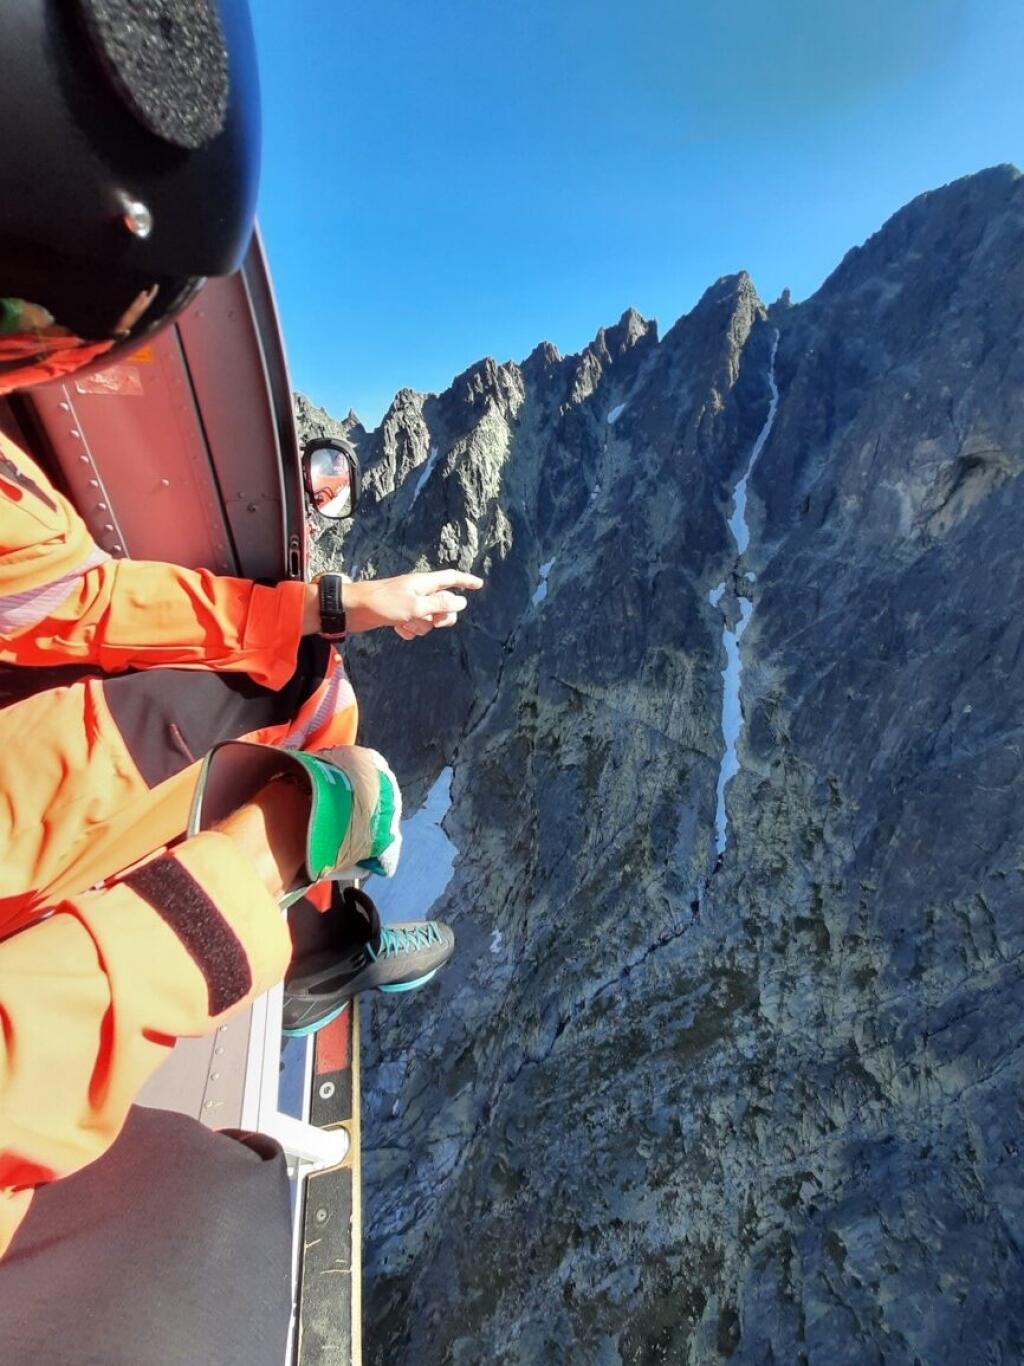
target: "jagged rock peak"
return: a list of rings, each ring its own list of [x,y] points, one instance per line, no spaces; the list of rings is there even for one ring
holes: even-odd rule
[[[560,363],[563,358],[559,348],[549,341],[544,340],[538,344],[522,364],[523,369],[545,368]]]
[[[657,323],[645,319],[634,307],[629,307],[621,316],[618,323],[608,328],[601,327],[587,350],[596,354],[603,360],[613,360],[624,355],[640,342],[649,340],[656,343],[657,339]]]
[[[791,290],[787,285],[782,291],[779,296],[767,309],[767,315],[770,321],[776,324],[780,323],[783,318],[794,306]]]
[[[519,367],[513,360],[501,364],[491,357],[485,357],[454,378],[449,391],[456,400],[462,403],[473,405],[490,398],[502,403],[522,399],[522,375]]]
[[[382,425],[392,419],[396,419],[421,413],[424,404],[431,395],[408,388],[402,388],[396,394],[384,417]]]
[[[680,317],[666,335],[664,343],[673,353],[685,337],[697,335],[706,336],[713,332],[717,333],[724,329],[732,334],[740,334],[745,338],[756,315],[766,311],[751,277],[745,270],[720,278],[707,288],[692,310]]]
[[[356,427],[363,431],[359,420],[351,410],[346,421],[339,421],[324,408],[314,403],[307,395],[296,392],[293,397],[296,426],[301,445],[318,437],[345,437]]]
[[[368,434],[367,430],[355,410],[350,408],[347,415],[340,423],[344,437],[351,441],[358,447]]]
[[[730,306],[741,301],[756,300],[760,302],[755,284],[747,271],[742,270],[733,274],[724,275],[707,288],[697,304],[694,312],[717,308],[726,305]]]

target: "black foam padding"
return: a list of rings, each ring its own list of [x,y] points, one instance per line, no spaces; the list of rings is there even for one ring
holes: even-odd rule
[[[147,131],[178,147],[193,150],[206,145],[224,129],[229,93],[228,56],[216,0],[77,0],[83,19],[101,60],[120,97]]]

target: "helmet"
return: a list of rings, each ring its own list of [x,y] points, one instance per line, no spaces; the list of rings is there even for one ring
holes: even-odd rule
[[[0,50],[7,58],[0,86],[0,126],[5,132],[0,157],[0,393],[118,358],[175,317],[210,275],[230,274],[241,263],[252,233],[259,164],[259,96],[253,38],[246,0],[18,0],[0,4]]]

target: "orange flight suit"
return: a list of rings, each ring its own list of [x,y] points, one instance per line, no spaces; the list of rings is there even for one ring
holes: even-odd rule
[[[225,835],[204,833],[123,876],[128,868],[181,837],[199,764],[193,763],[154,787],[148,783],[110,709],[103,679],[95,676],[43,692],[0,710],[0,1217],[0,1254],[22,1218],[34,1187],[94,1161],[114,1140],[138,1091],[180,1036],[204,1034],[282,977],[291,953],[286,923],[253,869]],[[281,688],[295,668],[302,626],[305,585],[290,582],[271,588],[166,564],[110,560],[99,553],[81,519],[24,452],[0,434],[0,664],[94,664],[107,671],[168,665],[246,673],[269,689]],[[335,655],[323,683],[285,723],[261,728],[251,738],[305,748],[354,742],[357,723],[355,697]]]
[[[71,334],[47,336],[37,333],[20,333],[8,336],[0,335],[0,394],[55,379],[96,362],[114,346],[114,341],[88,342]]]

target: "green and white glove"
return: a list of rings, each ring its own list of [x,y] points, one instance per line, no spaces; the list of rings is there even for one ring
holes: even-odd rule
[[[355,746],[337,747],[315,753],[231,740],[214,747],[204,759],[193,800],[187,832],[190,836],[214,826],[255,796],[272,778],[287,777],[309,794],[311,805],[307,831],[304,877],[300,874],[301,885],[289,891],[281,904],[288,906],[305,894],[313,884],[326,879],[352,877],[363,871],[391,877],[397,868],[401,845],[401,796],[397,781],[383,757],[372,749]]]
[[[355,867],[386,877],[395,875],[401,850],[401,793],[396,779],[383,757],[373,749],[356,746],[343,746],[312,753],[295,751],[292,756],[303,764],[312,775],[314,796],[307,847],[307,864],[311,872],[318,866],[326,869],[351,870]],[[318,823],[317,795],[327,818]],[[347,827],[336,846],[338,834],[347,823]],[[313,874],[318,880],[329,873]],[[334,806],[328,805],[327,791]]]

